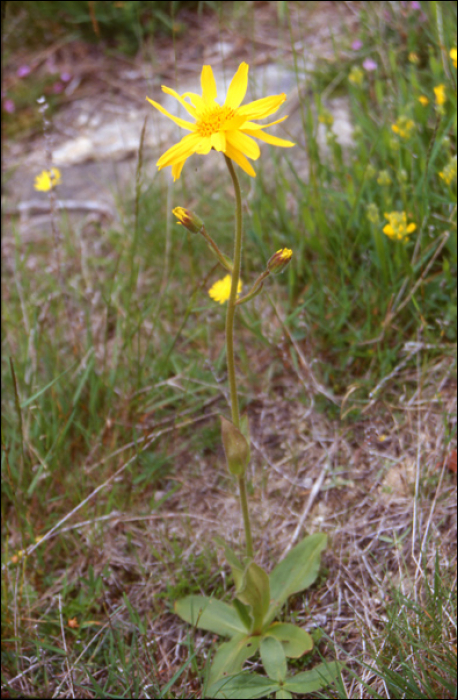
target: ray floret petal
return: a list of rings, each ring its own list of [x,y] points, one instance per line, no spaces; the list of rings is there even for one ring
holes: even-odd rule
[[[276,112],[286,99],[285,93],[259,99],[240,107],[247,91],[249,65],[243,61],[231,81],[224,104],[220,105],[216,100],[217,96],[216,82],[210,65],[203,66],[201,74],[202,96],[188,91],[181,96],[174,90],[162,85],[163,92],[175,98],[195,121],[191,122],[174,116],[158,103],[148,97],[146,98],[155,108],[182,128],[191,132],[170,148],[158,159],[157,166],[159,170],[170,165],[174,181],[179,178],[185,161],[194,153],[205,155],[213,149],[222,152],[241,167],[250,176],[255,177],[256,173],[248,160],[257,160],[260,155],[260,148],[254,139],[285,148],[295,146],[293,142],[265,133],[264,129],[284,121],[286,116],[267,124],[256,124],[251,120],[264,118]]]

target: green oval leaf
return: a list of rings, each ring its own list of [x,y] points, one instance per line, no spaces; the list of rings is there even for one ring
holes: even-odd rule
[[[221,679],[226,682],[228,676],[240,672],[245,661],[256,653],[259,648],[260,642],[260,637],[254,637],[246,635],[236,635],[228,642],[221,644],[215,656],[211,667],[209,679],[209,687],[206,693],[206,697],[212,698],[217,697],[217,689],[214,685]],[[224,694],[219,697],[227,697]]]
[[[180,618],[194,626],[206,630],[225,636],[233,636],[241,633],[246,634],[246,630],[239,617],[235,609],[231,606],[216,599],[197,595],[190,595],[185,598],[175,602],[174,607],[176,613]]]
[[[248,672],[245,672],[226,678],[221,679],[210,688],[206,694],[207,698],[238,700],[251,700],[255,698],[264,698],[275,692],[280,690],[279,685],[271,680],[262,676]]]
[[[284,651],[287,657],[292,658],[298,658],[312,649],[314,644],[311,635],[303,629],[292,624],[288,623],[275,622],[266,630],[265,635],[273,637],[282,643]]]
[[[332,662],[320,664],[311,670],[300,673],[289,679],[284,683],[284,688],[294,693],[306,694],[319,690],[333,681],[337,676],[340,670],[341,665],[336,661]]]
[[[280,641],[272,636],[267,636],[262,638],[260,649],[261,658],[265,670],[270,679],[281,683],[286,679],[287,667],[285,654],[283,646]]]
[[[241,581],[240,587],[237,591],[237,598],[243,603],[250,607],[253,620],[253,632],[260,634],[263,628],[264,618],[269,608],[270,598],[270,593],[269,578],[266,572],[259,566],[252,561],[246,568]]]
[[[327,539],[326,535],[318,533],[305,538],[287,554],[283,560],[274,568],[269,577],[272,603],[266,621],[271,622],[276,616],[288,597],[310,586],[315,580],[319,571],[321,551],[326,547]]]

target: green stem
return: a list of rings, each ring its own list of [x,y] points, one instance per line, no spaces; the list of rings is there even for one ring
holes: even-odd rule
[[[240,417],[236,382],[234,348],[234,321],[236,306],[238,285],[240,277],[242,242],[243,237],[242,224],[242,205],[239,181],[233,165],[231,159],[224,155],[227,166],[233,182],[236,201],[236,220],[232,279],[230,296],[228,301],[226,321],[226,349],[230,394],[232,421],[235,427],[240,431]],[[240,499],[244,524],[247,556],[253,558],[253,549],[245,476],[238,476]]]
[[[263,287],[264,280],[270,275],[270,271],[266,270],[261,274],[255,282],[251,290],[242,298],[237,300],[236,303],[237,306],[241,305],[249,301],[259,294]]]
[[[205,227],[203,225],[199,233],[206,239],[207,244],[224,269],[231,273],[232,271],[232,264],[230,260],[223,254],[216,244],[206,231]]]
[[[236,223],[235,234],[232,278],[230,296],[228,301],[226,321],[226,333],[227,365],[229,381],[232,421],[236,428],[240,430],[240,417],[236,381],[234,351],[234,322],[238,285],[240,277],[242,241],[242,211],[241,194],[239,182],[231,160],[225,155],[224,155],[234,186],[236,202]]]
[[[250,521],[249,515],[246,482],[245,475],[238,477],[239,492],[244,524],[246,544],[246,553],[249,558],[254,558],[253,546]]]

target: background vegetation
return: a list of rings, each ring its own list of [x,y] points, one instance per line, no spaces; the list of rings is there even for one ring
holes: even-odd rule
[[[311,626],[318,648],[297,664],[301,670],[332,649],[348,667],[340,684],[325,697],[456,697],[456,412],[456,53],[456,2],[347,3],[355,21],[334,38],[334,56],[318,58],[311,72],[295,41],[316,3],[275,2],[269,10],[293,62],[302,135],[295,150],[263,153],[254,182],[242,177],[246,201],[243,279],[254,279],[274,250],[288,246],[295,254],[286,274],[239,314],[238,363],[257,450],[250,481],[260,524],[269,523],[269,534],[257,543],[267,567],[271,550],[280,550],[293,531],[326,457],[327,473],[319,503],[337,516],[319,521],[319,509],[305,528],[328,528],[333,543],[321,576],[308,599],[292,601],[288,614]],[[17,217],[5,222],[2,347],[2,685],[10,697],[199,697],[207,669],[202,651],[211,654],[211,637],[191,633],[170,612],[173,600],[192,591],[232,595],[229,583],[210,542],[219,527],[236,533],[241,523],[218,522],[219,512],[230,514],[231,483],[224,471],[217,414],[225,410],[224,314],[205,291],[218,276],[202,242],[171,225],[170,209],[177,205],[195,208],[226,253],[231,253],[233,205],[226,173],[186,170],[171,190],[164,172],[145,177],[145,151],[138,135],[137,176],[128,192],[118,193],[119,219],[113,222],[88,220],[79,226],[54,210],[46,236],[23,238]],[[182,39],[205,22],[253,27],[260,3],[178,2],[16,2],[7,4],[4,34],[5,92],[2,96],[5,137],[18,139],[42,127],[35,99],[44,92],[56,114],[63,104],[48,75],[16,77],[25,43],[37,52],[61,38],[141,57],[145,49]],[[348,98],[353,128],[353,147],[342,150],[330,106],[334,97]],[[383,232],[391,212],[403,212],[416,227],[405,242],[392,239]],[[386,480],[393,465],[413,465],[410,479]],[[398,500],[387,505],[386,494],[394,491]]]

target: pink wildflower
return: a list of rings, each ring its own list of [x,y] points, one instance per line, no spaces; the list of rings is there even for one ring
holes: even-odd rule
[[[3,103],[3,109],[8,113],[14,113],[15,111],[15,105],[12,99],[7,98]]]
[[[17,76],[21,78],[27,76],[31,71],[31,70],[30,66],[26,65],[23,65],[19,67],[16,74],[17,74]]]
[[[363,63],[363,67],[366,71],[371,72],[377,69],[378,65],[374,60],[370,58],[366,58]]]

